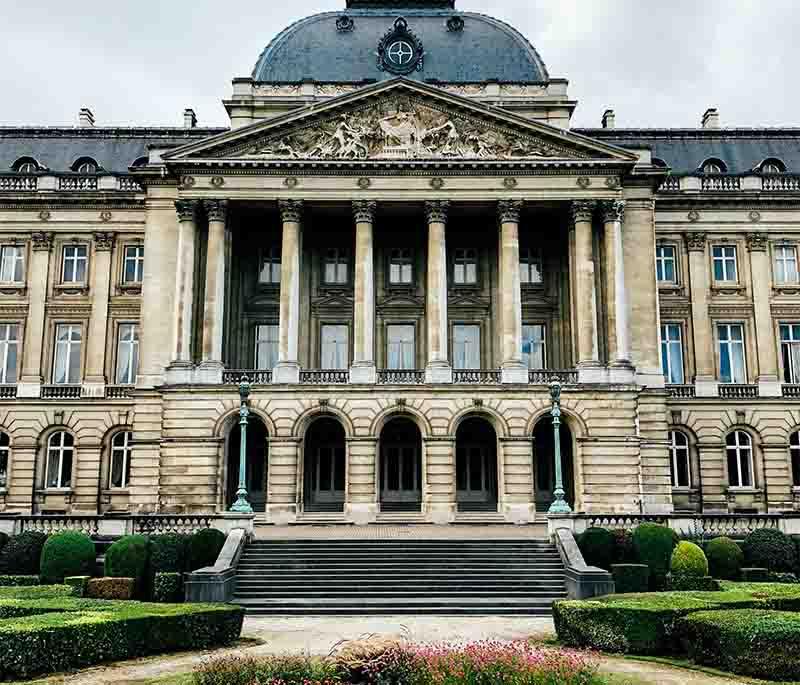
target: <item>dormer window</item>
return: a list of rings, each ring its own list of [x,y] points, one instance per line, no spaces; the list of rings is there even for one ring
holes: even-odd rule
[[[81,157],[72,166],[72,170],[83,175],[92,175],[97,173],[99,169],[98,163],[93,159],[89,157]]]
[[[774,158],[763,160],[760,166],[760,170],[762,174],[780,174],[786,172],[786,168],[784,164],[781,160]]]
[[[706,159],[701,166],[702,173],[707,174],[721,174],[726,172],[727,168],[723,161],[713,158],[711,159]]]
[[[15,162],[12,168],[15,172],[23,174],[32,174],[39,171],[40,167],[36,160],[30,157],[22,157]]]

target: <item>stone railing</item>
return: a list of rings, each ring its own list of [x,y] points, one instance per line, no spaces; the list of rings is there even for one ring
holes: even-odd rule
[[[800,398],[800,384],[782,384],[782,396],[785,398]]]
[[[96,176],[66,176],[64,177],[59,177],[58,189],[62,191],[94,191],[98,190],[99,184],[99,178]]]
[[[680,178],[673,176],[667,176],[661,185],[658,189],[659,192],[671,192],[680,191]]]
[[[590,527],[632,530],[644,522],[655,523],[668,526],[684,536],[710,537],[726,536],[742,537],[759,528],[771,528],[780,529],[788,533],[794,533],[800,519],[782,514],[709,514],[676,513],[672,514],[579,514],[573,516],[575,534],[580,533]]]
[[[246,530],[239,528],[230,531],[214,565],[196,570],[189,574],[185,581],[185,600],[189,602],[224,603],[232,601],[236,587],[236,572],[239,561],[250,536]]]
[[[347,384],[349,381],[349,370],[300,370],[300,382],[304,384],[324,385],[327,384]]]
[[[796,192],[800,191],[800,175],[770,175],[762,177],[762,190],[774,192]]]
[[[35,176],[0,176],[0,192],[27,192],[36,191],[38,187],[38,178]]]
[[[211,515],[144,515],[132,517],[136,533],[145,534],[154,534],[177,533],[183,534],[195,532],[199,530],[213,527],[212,523],[215,517]]]
[[[425,374],[424,370],[393,370],[387,369],[377,371],[377,384],[411,384],[409,385],[423,384],[425,380]]]
[[[501,381],[501,370],[467,369],[453,370],[453,382],[456,384],[499,384]]]
[[[702,191],[711,192],[737,192],[741,190],[741,177],[737,176],[723,175],[714,175],[701,176],[701,187]]]
[[[105,397],[108,399],[123,399],[131,397],[133,391],[136,386],[130,385],[108,385],[105,389]]]
[[[255,385],[266,385],[272,383],[272,370],[236,369],[227,369],[223,371],[223,384],[228,385],[238,385],[242,382],[242,377],[246,376],[248,382]]]
[[[609,529],[620,529],[631,530],[646,522],[664,524],[668,521],[668,515],[628,514],[599,514],[593,515],[589,514],[583,515],[578,514],[575,518],[582,522],[584,528],[593,527],[597,527]]]
[[[0,385],[0,399],[12,399],[16,398],[17,394],[17,385],[6,384],[8,385]]]
[[[98,535],[102,516],[91,515],[81,516],[60,516],[56,515],[50,516],[44,515],[42,516],[21,516],[17,518],[18,532],[35,531],[49,535],[66,531],[75,531],[82,532],[88,535]]]
[[[120,191],[135,192],[139,192],[144,191],[142,187],[135,179],[128,177],[118,177],[118,188]]]
[[[693,384],[666,384],[666,390],[670,397],[683,399],[690,398],[694,398],[697,390]]]
[[[733,399],[749,399],[758,397],[758,386],[751,384],[719,384],[718,389],[720,398]]]
[[[558,382],[564,385],[573,385],[578,383],[578,371],[573,369],[566,370],[536,369],[529,371],[529,383],[534,384],[549,384],[554,382]]]
[[[54,385],[45,385],[41,386],[41,399],[77,399],[81,397],[81,385],[67,385],[58,384]]]

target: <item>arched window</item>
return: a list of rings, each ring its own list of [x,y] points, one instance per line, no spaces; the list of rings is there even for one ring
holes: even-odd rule
[[[10,455],[10,437],[5,433],[0,433],[0,490],[6,490],[8,483],[8,479]]]
[[[691,472],[688,437],[683,433],[679,431],[670,431],[669,436],[670,444],[669,448],[670,452],[671,482],[673,488],[691,488]]]
[[[782,160],[775,158],[767,158],[759,165],[759,171],[763,174],[780,174],[786,172],[786,167]]]
[[[711,158],[704,161],[701,166],[702,173],[707,174],[718,174],[725,173],[727,169],[726,165],[721,159]]]
[[[792,470],[793,485],[796,487],[800,487],[800,431],[796,431],[790,435],[790,455]]]
[[[40,166],[33,157],[21,157],[13,164],[12,168],[16,173],[33,174],[40,170]]]
[[[726,439],[726,446],[729,483],[730,487],[754,487],[752,439],[749,434],[743,431],[738,430],[729,434]]]
[[[57,431],[48,438],[45,479],[45,488],[66,489],[71,487],[72,469],[74,450],[74,439],[72,435],[64,431]]]
[[[80,157],[72,166],[72,170],[85,175],[96,174],[99,169],[99,165],[93,158],[87,157]]]
[[[131,445],[132,441],[132,434],[129,430],[114,434],[111,443],[111,459],[109,485],[110,489],[123,489],[128,487],[130,479],[131,459],[132,449]]]
[[[652,165],[661,168],[667,168],[668,166],[666,162],[662,159],[661,158],[653,157],[652,160]]]

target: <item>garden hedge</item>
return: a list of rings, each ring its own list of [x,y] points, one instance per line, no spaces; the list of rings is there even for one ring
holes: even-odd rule
[[[761,567],[766,568],[770,571],[783,572],[791,572],[795,570],[796,553],[794,540],[779,530],[763,528],[755,530],[747,536],[743,544],[743,550],[748,567]]]
[[[751,568],[742,568],[741,571],[740,577],[743,582],[769,582],[770,578],[770,573],[768,569],[764,568]]]
[[[600,527],[591,527],[586,530],[578,537],[577,542],[580,550],[586,563],[591,566],[595,566],[609,571],[614,560],[615,546],[615,536],[611,531]]]
[[[73,592],[76,597],[83,597],[86,595],[88,583],[91,579],[91,576],[73,576],[64,578],[64,584],[74,589]]]
[[[715,578],[726,580],[739,580],[744,561],[744,554],[740,546],[733,539],[726,537],[713,538],[706,546],[705,551],[709,566],[709,574]]]
[[[42,549],[40,578],[43,584],[61,584],[66,576],[91,575],[95,564],[96,558],[95,546],[90,537],[81,532],[73,531],[65,531],[48,537]]]
[[[611,530],[614,537],[614,552],[613,563],[618,564],[636,564],[638,561],[633,543],[633,535],[632,531],[622,528]]]
[[[153,576],[158,573],[181,573],[186,570],[186,555],[188,543],[191,536],[171,533],[150,537],[150,571]]]
[[[121,538],[110,546],[105,555],[104,573],[106,577],[125,578],[134,578],[136,582],[136,592],[138,597],[144,597],[147,593],[148,586],[149,540],[145,535],[129,535]]]
[[[633,534],[633,543],[639,563],[646,564],[650,569],[650,590],[663,590],[666,585],[666,577],[669,571],[672,552],[675,545],[675,538],[671,529],[664,526],[652,523],[643,523],[637,527]]]
[[[692,575],[671,573],[667,579],[667,587],[669,591],[696,591],[711,592],[720,590],[720,583],[711,576],[698,576]]]
[[[686,576],[703,577],[708,576],[709,566],[706,556],[702,549],[697,545],[691,542],[683,541],[677,545],[672,554],[670,564],[670,573],[674,576]]]
[[[755,610],[737,610],[733,611],[705,611],[696,613],[679,620],[678,627],[684,645],[690,658],[697,663],[718,668],[745,676],[772,680],[791,681],[800,680],[800,650],[796,647],[800,642],[800,614],[781,611]]]
[[[172,603],[178,603],[183,601],[183,577],[181,573],[157,573],[154,580],[153,595],[153,601],[157,602]]]
[[[26,531],[10,538],[0,552],[0,574],[17,575],[38,575],[40,571],[40,562],[42,549],[47,539],[46,535],[37,531]]]
[[[87,597],[95,599],[116,600],[131,600],[135,596],[136,590],[136,579],[132,578],[112,577],[90,579],[87,583],[85,593]]]
[[[40,584],[40,580],[38,575],[5,575],[0,577],[0,587],[34,586]]]
[[[0,552],[2,549],[8,541],[9,539],[9,535],[4,532],[0,532]]]
[[[188,543],[187,560],[187,571],[194,571],[200,568],[214,565],[225,542],[226,538],[225,534],[218,530],[211,528],[199,530],[192,535]]]
[[[613,564],[611,570],[615,583],[615,590],[617,594],[638,593],[647,592],[649,585],[649,567],[643,564]]]

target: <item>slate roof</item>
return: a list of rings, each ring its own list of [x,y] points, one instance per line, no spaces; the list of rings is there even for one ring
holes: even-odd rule
[[[729,173],[741,174],[755,170],[766,158],[777,158],[783,162],[788,173],[800,174],[800,128],[731,129],[572,129],[578,133],[624,147],[643,146],[651,148],[653,157],[663,160],[675,174],[691,174],[698,170],[702,163],[709,158],[718,158],[724,162]]]
[[[265,82],[299,82],[305,80],[325,82],[357,82],[393,78],[392,74],[378,68],[376,55],[378,44],[399,16],[406,17],[410,29],[423,43],[425,54],[423,70],[410,73],[408,78],[455,83],[478,83],[488,81],[520,83],[538,83],[549,81],[547,69],[537,52],[521,33],[506,23],[481,14],[437,7],[437,2],[421,8],[421,2],[383,2],[374,7],[357,4],[342,11],[317,14],[298,21],[281,32],[264,50],[253,70],[253,80]],[[463,31],[448,31],[447,22],[455,13],[465,21]],[[346,15],[354,20],[353,31],[339,31],[336,24],[337,18]]]

